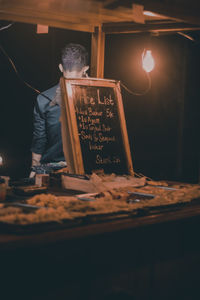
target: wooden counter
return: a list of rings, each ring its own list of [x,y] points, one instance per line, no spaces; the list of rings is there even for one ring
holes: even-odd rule
[[[1,291],[2,299],[71,299],[75,300],[84,299],[124,299],[199,299],[200,293],[198,288],[200,259],[200,240],[198,236],[200,225],[200,204],[173,211],[134,218],[127,218],[96,224],[89,224],[74,228],[53,230],[49,232],[44,232],[32,234],[0,234],[1,267]]]
[[[41,232],[37,231],[35,234],[30,228],[30,232],[24,231],[16,231],[16,233],[0,233],[0,251],[5,248],[13,247],[14,246],[18,248],[23,247],[27,247],[46,245],[63,241],[68,241],[74,239],[95,236],[107,233],[122,231],[129,229],[138,229],[149,225],[153,225],[172,222],[180,220],[180,221],[193,219],[200,218],[200,205],[192,205],[192,206],[180,208],[166,212],[160,213],[144,216],[132,218],[128,217],[121,217],[117,219],[110,221],[102,221],[99,223],[82,225],[70,228],[60,228],[63,227],[55,224],[46,231],[41,227]]]

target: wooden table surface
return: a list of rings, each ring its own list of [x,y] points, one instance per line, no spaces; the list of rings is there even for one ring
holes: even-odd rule
[[[199,203],[194,205],[186,206],[170,211],[170,210],[144,216],[128,217],[122,217],[97,223],[85,224],[77,225],[71,228],[62,228],[58,223],[58,226],[55,225],[52,230],[51,229],[44,230],[41,223],[41,231],[37,230],[37,232],[32,231],[30,227],[30,234],[28,230],[22,231],[10,232],[1,230],[0,237],[0,247],[12,247],[10,246],[21,247],[35,245],[42,245],[54,243],[61,241],[75,239],[95,235],[99,235],[104,233],[108,233],[120,231],[132,228],[138,228],[150,225],[158,225],[162,223],[171,222],[186,219],[196,218],[200,218],[200,207]]]
[[[117,289],[121,289],[124,294],[120,300],[124,300],[127,291],[137,299],[143,300],[152,299],[156,300],[199,299],[200,295],[199,288],[200,244],[198,236],[200,225],[200,204],[180,207],[176,210],[156,213],[144,216],[118,218],[114,220],[78,225],[73,228],[55,228],[48,231],[41,230],[34,233],[30,230],[23,233],[6,233],[1,230],[0,239],[1,267],[1,286],[0,295],[2,299],[27,299],[27,295],[30,300],[51,300],[56,299],[63,300],[67,299],[80,300],[102,300],[111,290],[112,294]]]

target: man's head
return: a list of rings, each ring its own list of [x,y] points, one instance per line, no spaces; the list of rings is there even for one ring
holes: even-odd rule
[[[88,54],[86,50],[82,45],[70,43],[65,46],[62,51],[61,56],[61,64],[59,64],[59,68],[65,78],[79,78],[85,76],[86,72],[89,68],[88,63]]]

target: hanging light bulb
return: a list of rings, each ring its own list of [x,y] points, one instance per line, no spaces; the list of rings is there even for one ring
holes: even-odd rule
[[[154,69],[155,63],[154,59],[151,53],[151,50],[144,50],[142,56],[142,66],[144,70],[148,73],[152,71]]]

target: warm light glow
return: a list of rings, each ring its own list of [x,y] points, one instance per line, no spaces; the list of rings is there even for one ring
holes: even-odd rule
[[[142,66],[145,71],[149,73],[150,72],[154,69],[155,63],[153,56],[152,58],[151,50],[145,50],[142,55]]]
[[[150,16],[155,17],[159,15],[150,11],[143,11],[143,14],[147,16]]]
[[[3,159],[1,155],[0,158],[0,167],[3,163]]]
[[[151,18],[156,18],[167,19],[167,16],[162,15],[149,11],[143,11],[143,15]]]

